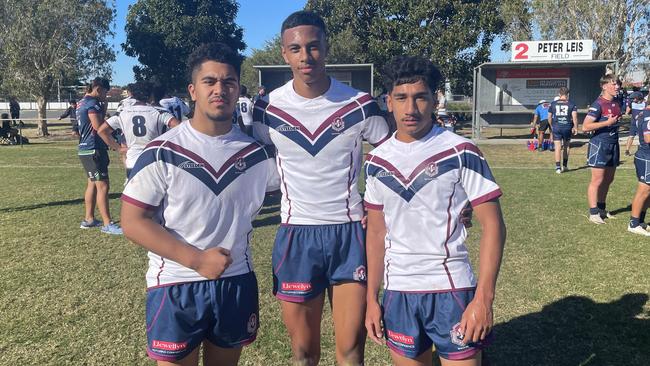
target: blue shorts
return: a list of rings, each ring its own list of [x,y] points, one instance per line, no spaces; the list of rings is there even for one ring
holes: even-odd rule
[[[571,128],[567,129],[568,128],[563,128],[555,127],[557,128],[553,128],[553,140],[556,141],[569,141],[571,138],[572,132]]]
[[[647,184],[650,184],[650,158],[639,157],[637,152],[634,158],[634,162],[636,171],[636,175],[639,182]]]
[[[284,301],[297,302],[303,302],[315,297],[328,287],[339,283],[356,281],[366,284],[365,234],[359,221],[350,223],[327,225],[295,225],[285,224],[281,225],[277,232],[272,256],[273,278],[273,292],[275,296]]]
[[[180,360],[187,356],[206,339],[216,346],[224,348],[234,348],[241,347],[254,341],[259,327],[259,312],[257,280],[253,271],[246,274],[215,280],[203,281],[156,287],[147,290],[146,318],[147,330],[147,352],[149,357],[155,360],[172,362]]]
[[[425,351],[430,350],[433,344],[441,357],[452,360],[460,360],[469,358],[479,352],[491,341],[492,332],[485,340],[464,345],[457,329],[460,325],[463,312],[474,296],[474,289],[450,292],[424,293],[414,293],[386,290],[382,302],[384,327],[387,347],[403,356],[414,359]]]
[[[620,160],[620,149],[618,141],[617,142],[595,141],[593,139],[589,141],[587,166],[598,168],[613,167],[618,167]]]

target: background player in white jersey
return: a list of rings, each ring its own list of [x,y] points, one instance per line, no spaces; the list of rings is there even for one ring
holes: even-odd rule
[[[361,167],[362,138],[373,144],[379,144],[388,137],[388,127],[376,103],[370,95],[351,88],[328,76],[325,71],[327,44],[325,24],[319,16],[311,12],[301,11],[290,15],[282,24],[282,55],[291,68],[294,79],[267,95],[269,99],[256,101],[253,126],[255,136],[266,143],[273,143],[277,150],[277,165],[282,181],[282,224],[277,233],[273,253],[274,293],[281,301],[283,320],[290,334],[294,361],[302,365],[316,365],[320,357],[320,326],[326,291],[330,291],[336,342],[336,357],[339,364],[352,365],[362,364],[365,339],[364,319],[365,303],[365,268],[364,233],[360,223],[363,215],[362,201],[357,189],[357,182]]]
[[[118,103],[118,107],[116,109],[116,113],[120,113],[125,107],[132,105],[136,103],[136,99],[133,96],[133,92],[132,92],[134,84],[132,83],[126,86],[127,97],[123,99]]]
[[[637,136],[638,127],[636,123],[636,117],[640,112],[644,110],[646,106],[643,99],[643,95],[640,91],[636,90],[631,93],[629,97],[630,103],[627,108],[626,114],[631,114],[631,120],[628,138],[626,142],[625,156],[630,156],[630,150],[632,146],[634,138]]]
[[[191,111],[188,105],[184,101],[177,97],[168,95],[164,98],[159,100],[159,105],[164,108],[177,118],[177,120],[182,122],[184,116],[188,116]]]
[[[240,86],[240,95],[237,104],[236,110],[237,122],[241,130],[245,133],[250,135],[252,126],[253,118],[253,104],[251,100],[247,94],[247,88],[244,86]]]
[[[436,105],[434,91],[442,77],[431,62],[421,57],[397,57],[390,62],[384,75],[389,92],[388,106],[397,121],[397,132],[386,142],[368,154],[366,162],[366,191],[364,197],[368,211],[367,249],[368,275],[366,326],[371,339],[382,345],[384,335],[395,365],[432,365],[431,345],[435,344],[443,365],[481,365],[481,348],[490,334],[493,322],[492,307],[505,238],[505,228],[498,200],[501,193],[481,152],[470,140],[458,136],[435,125],[431,117]],[[467,231],[460,221],[462,209],[469,201],[482,227],[478,284],[474,277],[465,245]],[[377,298],[382,280],[384,284],[383,314]]]
[[[137,82],[131,85],[131,91],[132,97],[136,102],[125,106],[120,113],[109,118],[106,123],[101,126],[97,133],[105,139],[110,138],[114,130],[121,129],[124,136],[127,149],[125,163],[127,180],[137,159],[145,148],[147,144],[164,132],[166,127],[172,128],[178,125],[179,121],[171,114],[146,103],[149,99],[151,92],[151,85],[146,82]]]
[[[578,124],[577,105],[568,99],[569,93],[569,89],[562,86],[559,90],[559,97],[551,103],[548,112],[548,122],[551,127],[551,133],[554,141],[555,149],[554,149],[556,173],[560,174],[568,169],[568,163],[571,135],[576,136],[578,129]],[[560,159],[562,153],[562,168],[560,165]]]
[[[277,189],[279,184],[274,162],[272,148],[262,145],[232,126],[231,122],[239,92],[240,56],[224,44],[215,43],[200,46],[189,58],[192,81],[188,88],[196,109],[193,119],[152,141],[138,159],[122,197],[122,217],[125,233],[128,238],[149,250],[149,269],[147,275],[147,353],[161,365],[198,365],[200,344],[203,344],[203,365],[237,365],[243,345],[254,341],[258,327],[258,288],[252,266],[249,238],[253,220],[261,207],[267,188]]]

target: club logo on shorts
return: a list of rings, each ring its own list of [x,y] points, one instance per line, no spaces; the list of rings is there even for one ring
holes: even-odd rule
[[[237,170],[242,171],[246,169],[246,165],[247,166],[245,161],[244,158],[240,157],[241,158],[236,159],[234,166]]]
[[[337,132],[339,132],[343,130],[345,128],[345,124],[343,120],[339,117],[338,117],[334,119],[334,120],[331,124],[332,129]]]
[[[254,313],[252,313],[247,323],[247,329],[248,333],[255,333],[255,330],[256,332],[258,326],[257,315]]]
[[[460,331],[460,322],[457,322],[452,328],[449,333],[450,333],[450,338],[452,343],[461,347],[467,347],[467,346],[464,342],[464,336]]]
[[[190,169],[203,168],[205,164],[201,163],[197,163],[187,160],[189,161],[185,161],[179,164],[178,167],[182,169]]]
[[[365,266],[361,265],[362,266],[357,267],[355,271],[353,273],[353,279],[356,281],[366,281],[366,270]]]
[[[433,163],[429,163],[425,169],[425,174],[430,177],[432,177],[436,175],[438,171],[438,168],[436,163],[434,161]]]

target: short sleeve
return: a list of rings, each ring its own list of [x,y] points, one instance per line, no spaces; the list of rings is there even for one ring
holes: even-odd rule
[[[190,108],[189,107],[186,103],[179,99],[180,104],[181,108],[181,111],[183,116],[187,116],[190,112]]]
[[[131,173],[131,177],[127,183],[122,195],[121,200],[139,207],[150,210],[156,210],[164,198],[167,192],[166,171],[167,168],[163,160],[158,155],[161,150],[158,148],[149,148],[142,153],[137,160]]]
[[[383,211],[383,202],[380,195],[380,192],[377,186],[377,178],[369,173],[369,165],[366,163],[365,169],[366,173],[366,177],[364,199],[364,207],[367,209]]]
[[[577,112],[577,105],[575,103],[571,103],[570,108],[570,112]]]
[[[111,117],[106,121],[109,126],[114,130],[120,129],[121,127],[120,121],[121,123],[120,117],[117,115],[115,115]]]
[[[597,121],[601,118],[602,112],[600,104],[597,102],[595,102],[589,107],[587,115]]]
[[[637,113],[636,120],[637,126],[642,126],[643,131],[643,135],[650,135],[650,116],[646,116],[646,113]]]
[[[364,139],[374,146],[378,146],[390,137],[390,133],[388,124],[381,111],[376,101],[372,100],[363,106],[364,117],[365,117],[363,130],[362,134]]]
[[[275,147],[271,145],[265,146],[265,151],[267,151],[267,156],[269,157],[264,163],[268,170],[268,177],[267,181],[266,192],[275,192],[280,190],[281,181],[277,166],[276,167],[275,152]]]
[[[481,152],[476,145],[468,142],[460,146],[461,150],[459,151],[461,159],[461,183],[465,191],[472,206],[473,207],[497,198],[502,195],[500,188],[497,184],[486,161]]]
[[[169,126],[170,121],[174,118],[176,118],[171,113],[167,112],[160,112],[158,116],[158,123],[167,126]]]

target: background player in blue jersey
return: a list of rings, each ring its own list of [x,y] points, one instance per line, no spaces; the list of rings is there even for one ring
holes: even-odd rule
[[[588,187],[587,196],[589,207],[589,221],[598,224],[605,224],[604,219],[612,216],[606,211],[606,199],[609,188],[614,179],[616,169],[619,164],[620,150],[618,139],[618,131],[621,114],[621,107],[619,101],[615,98],[618,92],[618,85],[613,75],[609,74],[600,78],[601,94],[592,104],[589,108],[588,113],[583,122],[583,131],[587,132],[594,131],[589,143],[587,164],[591,167],[591,180]]]
[[[108,195],[110,186],[109,181],[108,168],[109,162],[108,147],[116,151],[121,151],[121,146],[111,138],[105,140],[96,133],[105,121],[105,110],[101,103],[106,101],[106,95],[110,87],[108,80],[103,78],[95,78],[88,87],[86,95],[79,101],[76,114],[79,127],[80,141],[78,147],[78,154],[81,162],[87,174],[88,180],[84,197],[85,205],[85,217],[80,226],[82,228],[88,228],[102,225],[99,221],[95,220],[94,216],[95,202],[104,223],[100,231],[110,234],[122,234],[122,230],[112,222],[109,210]]]
[[[626,110],[626,114],[631,114],[631,120],[629,134],[628,138],[626,142],[626,146],[625,155],[630,157],[630,150],[634,139],[637,135],[638,130],[637,129],[638,127],[636,123],[636,115],[645,109],[646,106],[643,95],[640,91],[636,90],[629,95],[630,102]]]
[[[277,189],[279,183],[271,150],[231,126],[231,121],[238,95],[241,57],[229,47],[219,42],[200,46],[191,55],[188,62],[192,79],[188,89],[195,106],[193,118],[152,141],[139,157],[123,193],[122,217],[125,233],[128,238],[149,250],[149,269],[147,273],[147,353],[161,365],[199,365],[199,348],[203,346],[203,365],[237,365],[243,346],[255,340],[259,322],[257,281],[252,268],[249,235],[252,230],[252,221],[261,207],[268,186]]]
[[[638,181],[637,189],[634,197],[632,203],[630,218],[630,222],[628,226],[628,231],[645,236],[650,236],[650,232],[647,231],[647,226],[644,222],[650,196],[650,107],[646,107],[635,115],[635,120],[631,122],[636,124],[638,129],[639,147],[634,158],[636,174]]]
[[[433,92],[442,77],[429,60],[417,57],[398,57],[392,61],[384,74],[388,90],[388,108],[395,116],[398,130],[388,141],[369,153],[366,162],[367,185],[364,200],[368,209],[367,255],[368,259],[368,276],[366,328],[371,339],[382,345],[384,336],[395,365],[415,365],[428,366],[432,364],[432,343],[436,346],[443,365],[481,365],[481,349],[490,334],[493,323],[493,300],[505,239],[505,228],[498,199],[501,192],[478,148],[469,141],[434,125],[431,115],[436,105]],[[480,247],[478,282],[474,279],[464,242],[468,233],[459,222],[462,207],[470,201],[482,228]],[[379,289],[383,279],[385,290],[382,309],[378,302]]]
[[[551,103],[548,113],[548,121],[551,126],[551,130],[553,137],[555,148],[555,165],[556,173],[560,173],[567,170],[571,136],[577,135],[578,125],[577,106],[568,99],[569,89],[562,86],[559,90],[559,98]],[[562,168],[560,165],[560,159],[562,153]]]
[[[540,100],[534,112],[533,120],[530,125],[533,126],[537,129],[538,143],[538,151],[544,151],[543,146],[544,134],[550,127],[548,119],[548,110],[551,104],[544,100]]]

